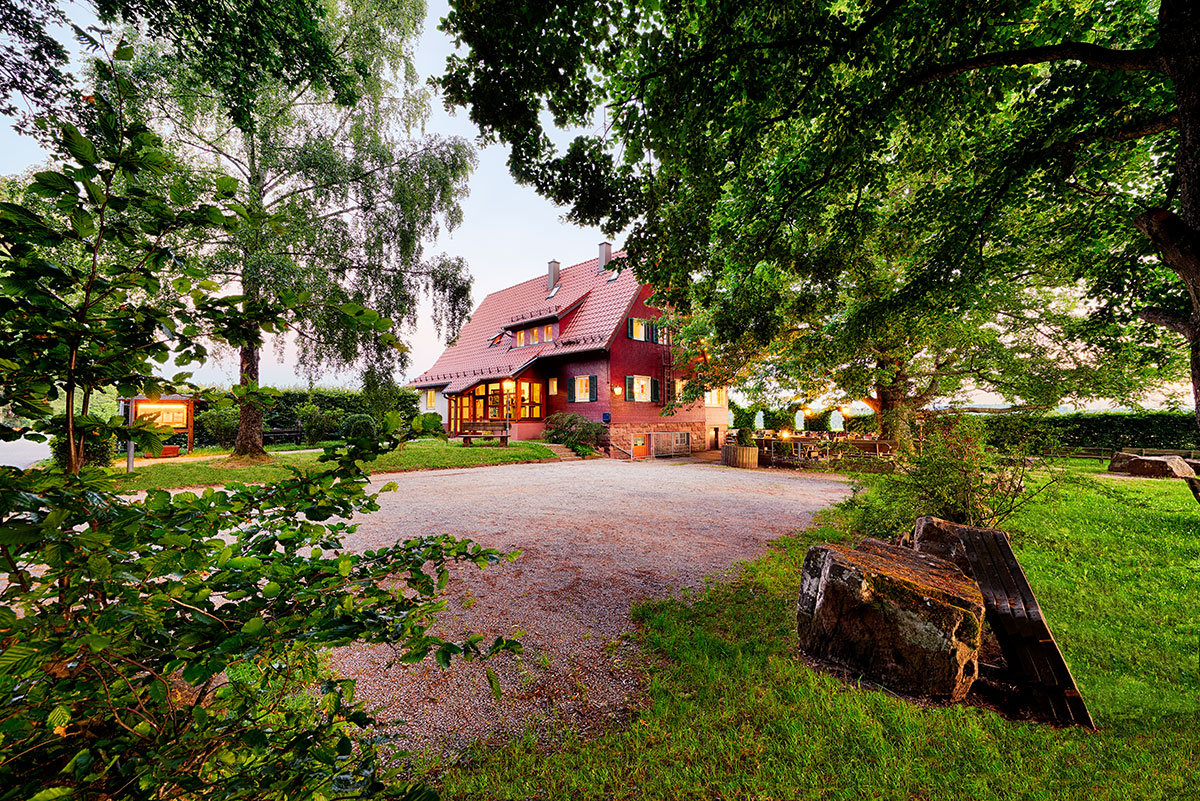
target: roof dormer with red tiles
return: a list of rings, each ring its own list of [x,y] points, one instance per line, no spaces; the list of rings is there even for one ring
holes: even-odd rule
[[[421,411],[439,411],[450,434],[470,432],[474,423],[506,421],[513,439],[540,438],[546,417],[557,412],[574,412],[608,426],[612,456],[650,456],[656,441],[652,432],[687,433],[692,451],[719,446],[729,421],[726,392],[713,391],[702,401],[663,417],[664,407],[672,401],[684,376],[674,367],[667,332],[657,326],[662,311],[646,304],[651,294],[650,286],[639,284],[631,272],[614,268],[613,261],[624,255],[603,242],[598,257],[560,270],[558,261],[550,261],[545,275],[487,295],[437,361],[411,383],[421,391]]]

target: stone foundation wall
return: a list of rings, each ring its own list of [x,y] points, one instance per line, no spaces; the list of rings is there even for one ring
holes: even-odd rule
[[[655,432],[686,432],[690,434],[690,445],[693,452],[707,450],[706,428],[704,421],[683,422],[665,419],[660,422],[652,422],[614,423],[609,426],[609,441],[628,452],[631,435]],[[626,454],[611,447],[608,456],[624,459],[630,458]],[[723,428],[721,434],[722,440],[725,432]]]

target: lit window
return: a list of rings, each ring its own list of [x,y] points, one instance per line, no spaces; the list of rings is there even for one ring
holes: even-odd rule
[[[577,402],[586,402],[590,400],[590,387],[589,376],[577,376],[574,378],[575,396],[574,400]]]
[[[435,409],[435,392],[432,388],[426,391],[426,405],[425,403],[427,409]]]
[[[546,325],[544,328],[544,338],[545,342],[549,342],[553,341],[553,325]]]
[[[633,322],[632,339],[643,341],[646,339],[646,323],[642,320],[634,318]]]
[[[633,395],[632,400],[640,402],[648,402],[650,399],[650,376],[633,376]]]
[[[501,331],[494,336],[490,342],[489,347],[493,347],[499,345],[503,339],[504,333],[505,332]]]
[[[539,340],[539,329],[535,327],[530,330],[530,338],[531,344],[538,344]]]
[[[684,379],[675,379],[674,384],[675,397],[679,398],[683,396],[685,386],[686,382]]]
[[[525,343],[525,333],[523,330],[516,333],[516,347],[523,347]]]
[[[709,390],[704,393],[704,402],[706,406],[721,406],[725,405],[726,390],[723,388],[716,388],[718,389]]]
[[[558,395],[558,383],[557,378],[551,377],[548,381],[548,395]]]

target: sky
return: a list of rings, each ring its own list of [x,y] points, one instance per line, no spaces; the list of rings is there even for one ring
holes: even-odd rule
[[[598,228],[580,228],[561,220],[562,209],[538,196],[532,189],[515,184],[506,167],[507,150],[503,146],[477,147],[478,165],[470,180],[470,196],[463,201],[464,221],[457,230],[425,245],[429,254],[442,252],[465,259],[474,278],[473,302],[476,306],[487,294],[545,273],[548,260],[557,259],[564,267],[594,258],[604,237]],[[452,40],[437,29],[438,22],[448,11],[447,0],[429,0],[426,25],[415,54],[416,66],[422,78],[442,73],[447,56],[454,50]],[[434,331],[427,302],[420,310],[420,321],[415,332],[402,337],[410,346],[410,369],[397,380],[408,380],[431,366],[446,345]],[[0,175],[19,173],[44,162],[45,156],[33,140],[18,135],[6,125],[0,123]],[[261,383],[280,387],[305,385],[292,347],[265,347],[261,369]],[[445,111],[440,98],[433,98],[433,111],[425,129],[427,133],[462,136],[474,142],[479,133],[464,111],[452,116]],[[233,355],[224,353],[199,369],[192,365],[195,380],[204,384],[227,385],[237,382],[237,362]],[[329,386],[358,386],[357,372],[324,374],[317,383]],[[71,13],[76,20],[83,19],[82,7],[76,3]]]

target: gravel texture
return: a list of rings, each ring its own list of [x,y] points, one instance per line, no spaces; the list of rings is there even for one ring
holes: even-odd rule
[[[630,608],[638,600],[661,597],[727,574],[736,563],[763,555],[769,541],[807,524],[814,512],[849,495],[848,485],[837,477],[776,470],[737,470],[710,463],[666,461],[644,463],[594,460],[568,463],[525,464],[380,476],[375,486],[394,479],[401,489],[380,496],[381,510],[361,519],[358,531],[346,541],[353,549],[370,549],[419,535],[447,533],[505,551],[523,550],[518,560],[479,570],[473,566],[453,570],[438,633],[450,639],[471,630],[491,637],[523,633],[524,656],[502,655],[488,663],[498,675],[504,695],[498,703],[491,697],[483,665],[456,662],[445,672],[429,660],[417,665],[391,664],[394,655],[388,646],[353,646],[334,651],[333,668],[358,680],[358,693],[400,737],[400,745],[454,752],[475,740],[498,741],[532,732],[541,737],[564,725],[583,732],[623,722],[630,717],[642,694]]]

